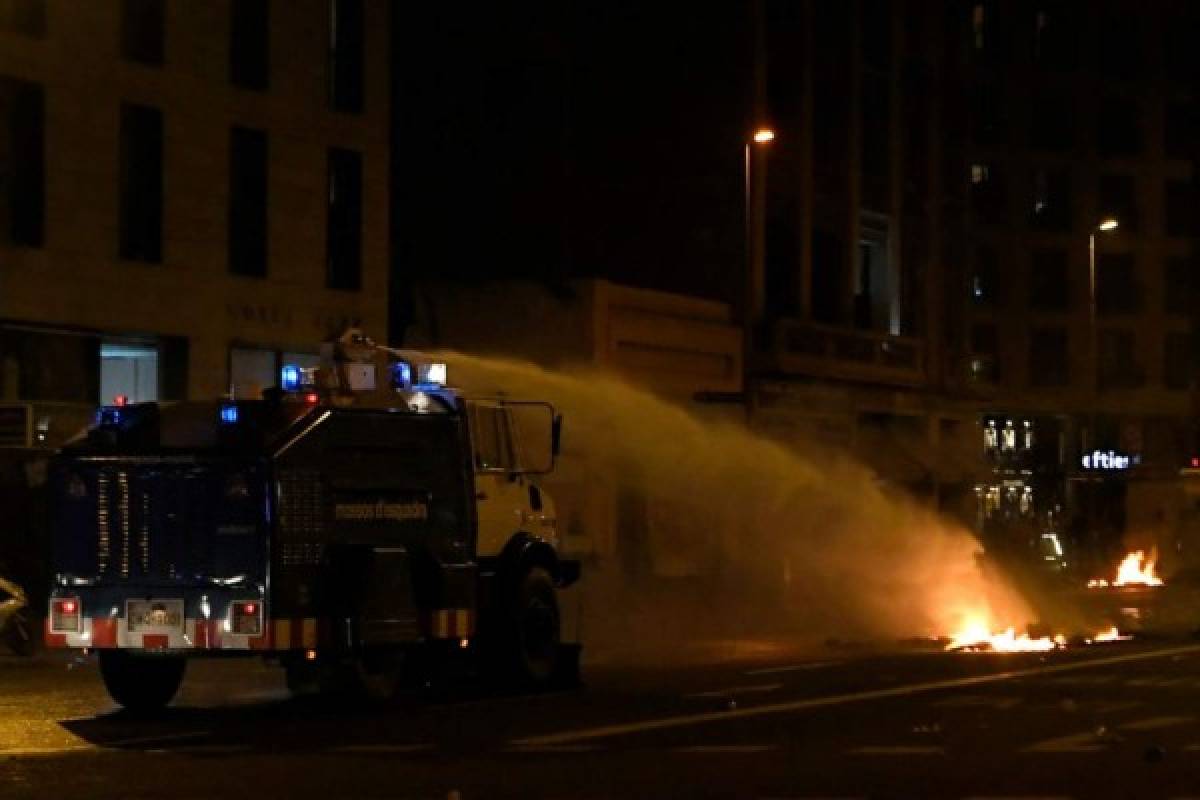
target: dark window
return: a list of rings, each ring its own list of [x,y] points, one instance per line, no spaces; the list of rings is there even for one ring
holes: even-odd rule
[[[888,0],[862,0],[860,15],[862,38],[861,46],[864,63],[881,70],[889,69],[891,61],[892,5]]]
[[[329,87],[331,108],[338,111],[359,112],[363,110],[364,36],[364,0],[329,0]]]
[[[771,120],[779,130],[781,136],[790,140],[802,127],[802,82],[804,45],[801,6],[788,0],[771,0],[766,5],[767,23],[766,27],[767,45],[767,100]]]
[[[1164,269],[1164,311],[1173,314],[1190,314],[1194,312],[1193,295],[1195,285],[1193,280],[1194,260],[1191,256],[1174,256],[1166,261]]]
[[[44,37],[46,30],[46,5],[45,0],[0,0],[0,30],[7,31],[33,37]]]
[[[844,238],[829,230],[817,228],[813,230],[812,251],[811,297],[813,318],[818,322],[831,323],[841,322],[844,316],[843,299],[846,276],[846,244]]]
[[[1188,182],[1171,181],[1165,184],[1165,226],[1167,234],[1173,236],[1190,236],[1200,231],[1200,225],[1197,225],[1197,219],[1194,187]]]
[[[45,183],[44,156],[44,97],[42,87],[36,84],[0,77],[0,156],[0,235],[13,244],[25,246],[41,246],[44,240],[44,205]]]
[[[1035,9],[1032,17],[1033,29],[1033,60],[1040,67],[1053,70],[1069,70],[1077,66],[1078,52],[1078,9],[1071,9],[1060,3],[1043,5]]]
[[[996,326],[991,324],[977,324],[972,326],[970,347],[972,356],[970,363],[970,372],[972,379],[993,382],[1000,378],[998,344],[998,336]]]
[[[1068,344],[1068,334],[1064,328],[1035,328],[1031,333],[1029,344],[1029,378],[1031,385],[1044,387],[1066,385],[1070,378]]]
[[[165,16],[165,0],[121,0],[121,53],[124,58],[145,64],[160,65],[164,62]]]
[[[362,159],[358,152],[340,149],[330,149],[328,159],[327,256],[327,284],[328,288],[356,290],[361,286],[362,171]]]
[[[1036,250],[1031,254],[1030,295],[1030,306],[1036,309],[1050,311],[1065,311],[1070,305],[1070,286],[1067,251],[1061,250]]]
[[[1137,359],[1135,334],[1132,330],[1116,329],[1105,329],[1100,332],[1099,345],[1099,383],[1101,387],[1112,388],[1135,388],[1144,384],[1145,374]]]
[[[151,262],[161,262],[162,258],[163,160],[163,125],[161,112],[154,108],[122,103],[120,120],[119,185],[120,232],[119,253],[121,258]]]
[[[1033,195],[1029,210],[1031,226],[1039,229],[1060,231],[1069,229],[1071,225],[1072,209],[1070,170],[1063,169],[1037,169],[1032,176]]]
[[[1100,21],[1099,62],[1101,73],[1110,78],[1126,79],[1138,77],[1142,72],[1144,56],[1139,17],[1135,14],[1119,14],[1113,13],[1104,16]]]
[[[1163,382],[1170,389],[1187,389],[1191,385],[1194,369],[1192,357],[1192,335],[1185,332],[1168,332],[1165,338],[1164,348]]]
[[[1007,195],[1002,173],[995,164],[972,164],[970,170],[970,190],[971,204],[977,219],[985,223],[996,223],[1004,221],[1007,215]]]
[[[1165,26],[1165,59],[1168,75],[1178,80],[1186,82],[1192,81],[1200,68],[1200,49],[1195,45],[1200,38],[1200,17],[1193,4],[1187,4],[1181,9],[1183,13],[1176,12],[1171,15],[1170,24]]]
[[[1136,275],[1134,255],[1129,253],[1097,254],[1096,275],[1096,298],[1098,314],[1115,315],[1138,313],[1142,307],[1142,291]]]
[[[1008,62],[1008,32],[1005,27],[1007,18],[1000,13],[1002,4],[993,0],[984,0],[970,5],[971,49],[972,59],[978,63],[988,65],[1001,65]]]
[[[230,59],[230,80],[236,85],[247,89],[265,90],[269,83],[269,0],[233,0],[231,10]]]
[[[1169,157],[1191,159],[1198,153],[1196,139],[1200,131],[1197,126],[1196,107],[1192,102],[1168,103],[1165,110],[1164,141],[1165,154]]]
[[[1030,121],[1030,141],[1033,146],[1044,150],[1057,151],[1068,150],[1073,146],[1075,137],[1075,110],[1073,100],[1069,95],[1045,92],[1034,96]]]
[[[1000,144],[1007,140],[1007,114],[1004,102],[1003,90],[998,85],[979,83],[973,90],[970,100],[970,131],[972,140],[981,144]]]
[[[869,72],[863,76],[862,90],[861,121],[862,126],[861,147],[862,168],[866,184],[881,183],[886,191],[890,168],[891,124],[890,87],[888,78],[880,73]],[[863,200],[874,207],[886,207],[886,197],[868,196]]]
[[[1138,208],[1137,187],[1134,177],[1130,175],[1102,175],[1099,179],[1099,218],[1114,217],[1119,221],[1120,229],[1124,231],[1137,231],[1140,223]]]
[[[230,149],[229,210],[229,269],[236,274],[259,277],[267,275],[267,216],[268,150],[266,133],[262,131],[236,127],[231,130]]]
[[[1115,98],[1106,98],[1101,105],[1098,117],[1098,142],[1100,154],[1107,157],[1136,155],[1142,150],[1141,112],[1137,101]]]
[[[1003,305],[1003,297],[997,256],[995,250],[988,246],[978,246],[975,251],[975,256],[969,289],[970,298],[973,304],[980,307],[994,307]]]

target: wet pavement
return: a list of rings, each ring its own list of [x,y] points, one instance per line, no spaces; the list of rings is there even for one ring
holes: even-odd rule
[[[582,689],[537,696],[500,696],[459,688],[405,697],[388,709],[288,695],[278,670],[252,661],[196,661],[174,706],[162,715],[139,719],[115,710],[103,692],[94,665],[55,657],[26,660],[0,658],[0,798],[209,797],[225,794],[302,797],[968,797],[1183,797],[1200,791],[1200,642],[1182,640],[1122,643],[1039,655],[950,654],[910,648],[884,653],[836,649],[799,653],[781,644],[699,649],[685,666],[632,666],[614,662],[588,666]]]

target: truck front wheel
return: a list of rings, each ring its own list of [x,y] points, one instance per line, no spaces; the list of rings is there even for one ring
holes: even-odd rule
[[[114,701],[129,711],[142,712],[156,711],[167,705],[176,694],[182,682],[186,664],[185,658],[177,656],[157,656],[137,657],[120,650],[103,650],[99,654],[100,670],[107,690]]]
[[[556,675],[560,650],[560,617],[553,580],[546,568],[535,566],[528,569],[516,585],[509,618],[509,663],[515,677],[523,684],[541,689],[548,685]]]

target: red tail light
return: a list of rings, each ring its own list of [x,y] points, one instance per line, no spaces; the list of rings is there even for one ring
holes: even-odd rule
[[[51,631],[59,633],[70,632],[77,633],[81,630],[80,605],[78,598],[56,598],[51,601],[50,617]]]

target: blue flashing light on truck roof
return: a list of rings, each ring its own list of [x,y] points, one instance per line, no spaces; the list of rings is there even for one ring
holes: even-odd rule
[[[300,388],[301,382],[301,370],[297,365],[291,364],[283,366],[281,370],[280,386],[285,391],[294,391]]]

